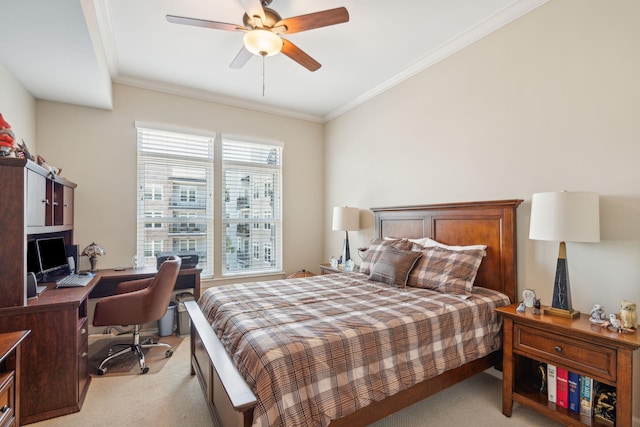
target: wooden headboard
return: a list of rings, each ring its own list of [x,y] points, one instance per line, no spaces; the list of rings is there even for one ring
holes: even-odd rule
[[[516,266],[516,209],[523,200],[498,200],[500,201],[471,202],[398,207],[371,208],[375,215],[376,234],[378,238],[391,237],[419,238],[428,237],[448,245],[467,245],[482,244],[487,245],[487,254],[481,264],[474,285],[497,290],[507,295],[512,302],[516,302],[517,281]]]

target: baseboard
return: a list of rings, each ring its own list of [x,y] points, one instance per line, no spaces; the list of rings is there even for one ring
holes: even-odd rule
[[[502,381],[503,377],[503,373],[493,367],[486,369],[484,372],[495,377],[496,378]]]

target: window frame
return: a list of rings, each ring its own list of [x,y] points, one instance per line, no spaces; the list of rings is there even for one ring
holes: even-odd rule
[[[229,135],[161,125],[136,122],[138,144],[137,153],[140,154],[140,131],[165,132],[210,139],[212,148],[211,173],[204,184],[207,196],[206,204],[210,211],[203,217],[193,217],[187,213],[189,205],[197,205],[203,201],[198,199],[197,189],[189,188],[191,184],[188,179],[176,180],[164,186],[141,187],[141,175],[145,175],[139,169],[137,178],[138,198],[137,222],[138,226],[137,255],[149,265],[154,257],[147,257],[149,250],[156,250],[158,246],[165,252],[180,252],[181,242],[191,239],[189,232],[198,231],[204,223],[206,237],[204,250],[197,240],[195,244],[196,251],[205,251],[207,269],[202,272],[202,278],[220,279],[230,277],[270,275],[283,272],[282,203],[283,143],[238,137]],[[140,228],[145,218],[141,218],[141,203],[157,201],[168,203],[172,198],[177,201],[175,192],[179,192],[180,201],[176,202],[179,206],[173,208],[174,217],[168,213],[166,218],[157,218],[157,208],[146,205],[147,221],[154,219],[153,224],[146,226],[147,231],[174,232],[173,240],[166,240],[168,245],[155,238],[141,243]],[[225,155],[225,144],[241,147],[249,147],[249,160]],[[247,172],[246,176],[237,176],[235,183],[225,178],[229,171],[243,170],[243,166]],[[245,180],[254,181],[247,186],[246,202],[236,192]],[[241,209],[239,203],[257,204],[259,212]],[[260,155],[264,156],[265,150],[269,151],[267,161],[256,162],[254,157]],[[264,243],[269,242],[269,262],[265,261]],[[242,263],[235,264],[232,260],[232,252],[239,260],[243,255]],[[258,241],[259,257],[255,258],[254,241]],[[266,211],[270,214],[265,215],[264,203],[271,203]],[[228,207],[235,203],[235,211]],[[232,235],[240,229],[240,236]],[[195,246],[189,241],[187,248]],[[185,223],[187,227],[182,227],[179,223]]]

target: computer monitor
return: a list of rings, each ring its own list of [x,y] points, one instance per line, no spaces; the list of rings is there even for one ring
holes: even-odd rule
[[[57,273],[64,273],[68,274],[68,262],[65,247],[65,243],[63,237],[54,237],[52,238],[44,238],[35,240],[38,259],[40,270],[44,277]]]

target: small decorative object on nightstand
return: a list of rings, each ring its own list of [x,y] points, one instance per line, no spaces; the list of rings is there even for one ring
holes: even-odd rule
[[[636,309],[636,304],[630,301],[623,300],[620,305],[620,310],[619,315],[622,328],[637,330],[638,321],[638,317]]]
[[[541,300],[539,299],[534,299],[533,309],[532,313],[538,315],[542,312],[540,310],[541,308]]]
[[[525,307],[532,308],[534,304],[536,297],[535,291],[531,289],[525,289],[523,292],[523,300]]]
[[[337,269],[339,264],[339,260],[332,256],[329,261],[330,264],[332,268]]]
[[[350,259],[345,262],[344,267],[345,272],[351,272],[354,270],[355,264],[353,260],[351,259]]]
[[[595,304],[592,309],[590,313],[590,317],[589,319],[591,323],[600,324],[604,323],[606,318],[605,310],[604,310],[603,306],[599,304]]]

